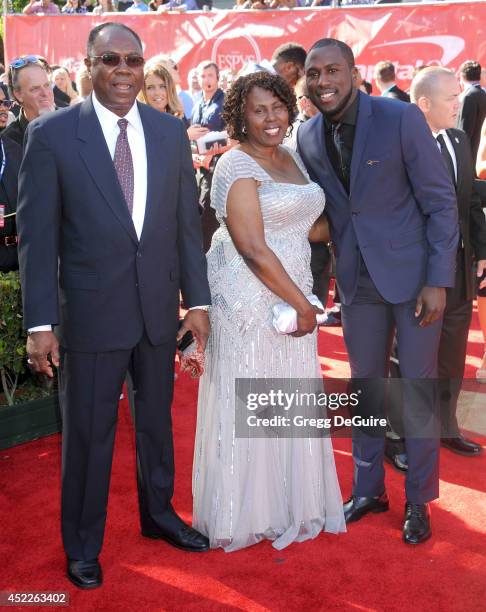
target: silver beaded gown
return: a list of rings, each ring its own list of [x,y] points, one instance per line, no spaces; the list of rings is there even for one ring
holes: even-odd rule
[[[297,152],[287,149],[308,181],[305,185],[275,182],[254,159],[238,149],[233,149],[222,156],[217,165],[212,183],[211,202],[220,223],[207,256],[212,303],[210,310],[211,332],[206,351],[206,367],[199,386],[197,426],[193,472],[193,526],[210,538],[210,547],[233,551],[269,538],[278,550],[294,542],[316,537],[322,530],[334,533],[345,531],[342,501],[330,438],[240,438],[235,435],[235,378],[321,378],[317,352],[317,332],[300,338],[277,334],[272,325],[272,306],[282,300],[268,289],[249,269],[237,251],[225,226],[226,202],[230,188],[239,178],[254,178],[257,182],[266,242],[279,258],[289,275],[306,296],[312,292],[308,231],[325,207],[325,196],[320,187],[311,181]]]

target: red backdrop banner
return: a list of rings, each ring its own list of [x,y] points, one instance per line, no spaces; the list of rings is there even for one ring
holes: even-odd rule
[[[51,63],[62,64],[75,71],[85,56],[87,35],[91,28],[104,21],[120,21],[137,31],[143,42],[147,58],[158,53],[170,53],[180,66],[183,75],[200,62],[211,58],[222,68],[238,70],[247,62],[270,58],[274,49],[283,42],[294,41],[308,48],[320,37],[334,37],[346,41],[353,49],[363,77],[370,81],[376,61],[386,59],[396,63],[398,80],[402,86],[408,86],[415,65],[434,64],[456,69],[466,59],[475,59],[486,64],[486,2],[458,2],[454,3],[397,5],[327,9],[297,9],[289,11],[219,11],[212,13],[171,14],[167,15],[148,14],[128,15],[124,14],[64,16],[36,16],[10,15],[6,16],[5,37],[6,62],[22,54],[41,54]]]

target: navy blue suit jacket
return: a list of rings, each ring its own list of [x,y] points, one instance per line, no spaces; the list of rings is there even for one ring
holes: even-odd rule
[[[326,208],[336,252],[337,278],[343,304],[351,304],[356,291],[361,253],[370,275],[381,295],[390,303],[400,303],[416,298],[423,286],[454,287],[455,264],[458,241],[458,223],[455,191],[430,130],[417,106],[386,98],[368,96],[360,92],[359,108],[352,157],[349,196],[336,175],[327,155],[322,114],[318,114],[299,128],[297,139],[299,152],[313,180],[320,184],[326,195]]]
[[[24,309],[25,328],[46,324],[59,324],[61,345],[72,350],[94,352],[132,348],[141,338],[144,327],[153,345],[176,341],[180,288],[187,307],[210,303],[197,200],[197,191],[188,139],[182,121],[138,103],[147,148],[147,198],[143,231],[139,241],[120,187],[115,169],[90,97],[82,104],[55,112],[33,121],[28,128],[19,181],[18,227],[20,239],[19,253]]]

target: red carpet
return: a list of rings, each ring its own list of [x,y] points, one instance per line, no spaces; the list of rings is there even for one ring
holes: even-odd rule
[[[313,541],[294,545],[279,553],[267,542],[237,553],[214,551],[204,554],[188,554],[140,536],[137,513],[133,434],[126,402],[122,402],[118,428],[105,541],[102,557],[105,585],[94,592],[80,592],[64,578],[64,560],[59,528],[60,437],[56,435],[0,453],[0,591],[69,591],[72,609],[113,611],[158,610],[301,610],[418,611],[427,610],[468,611],[485,608],[486,596],[486,454],[476,459],[463,458],[443,450],[441,460],[441,500],[432,505],[434,538],[416,549],[402,544],[400,532],[404,501],[402,476],[387,466],[387,486],[392,506],[388,513],[366,517],[340,537],[324,534]],[[183,375],[177,381],[174,420],[177,468],[175,506],[186,521],[191,519],[191,473],[195,412],[196,384]],[[320,351],[326,376],[346,376],[347,370],[346,356],[339,329],[320,333]],[[344,496],[349,495],[351,480],[350,440],[340,439],[335,442],[337,466]],[[473,376],[483,350],[476,317],[470,336],[468,376]]]

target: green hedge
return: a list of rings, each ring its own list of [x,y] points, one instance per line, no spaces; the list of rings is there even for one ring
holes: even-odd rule
[[[22,323],[22,310],[20,281],[18,272],[11,272],[7,273],[0,273],[0,374],[2,390],[6,401],[9,405],[13,404],[18,384],[19,376],[25,369],[26,349],[26,338]]]

